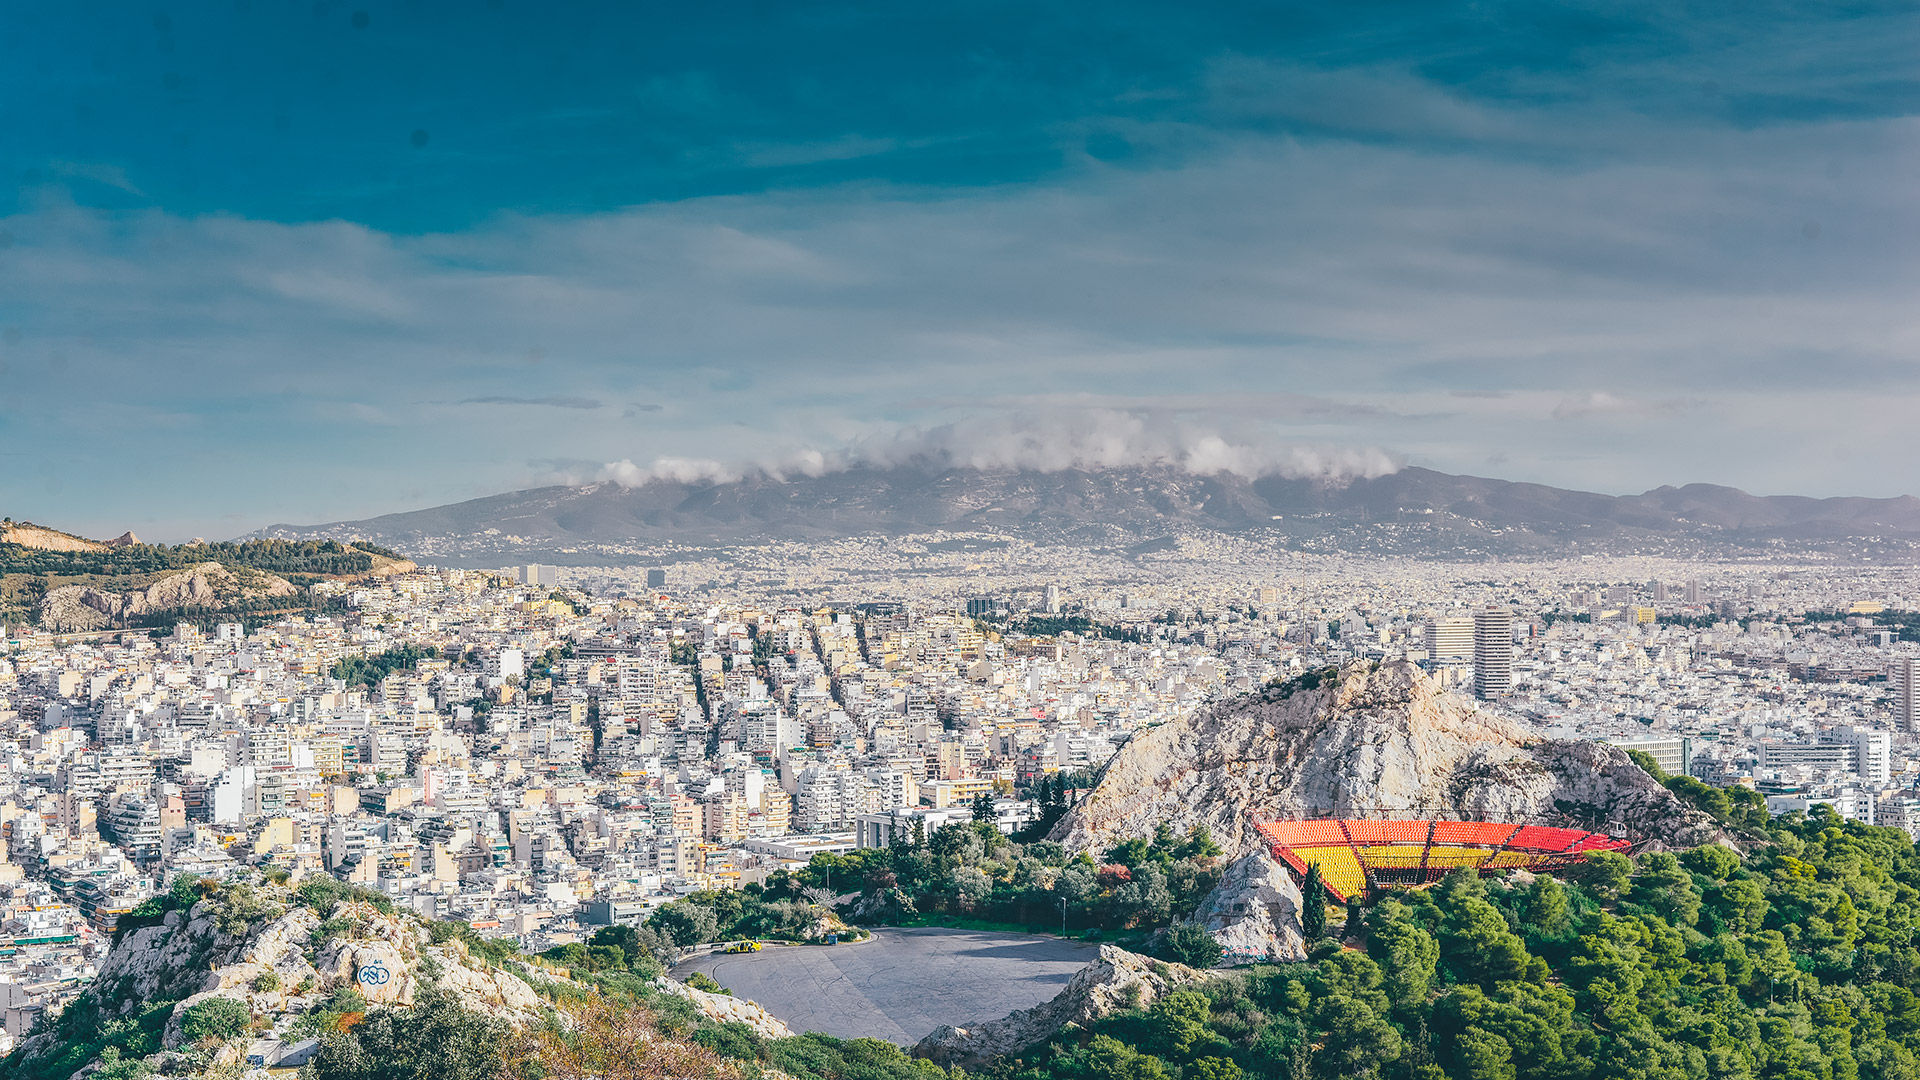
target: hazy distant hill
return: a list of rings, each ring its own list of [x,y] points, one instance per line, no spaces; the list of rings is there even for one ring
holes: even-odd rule
[[[1276,477],[1198,476],[1166,467],[1044,472],[902,467],[857,467],[817,477],[778,479],[762,476],[724,483],[656,480],[633,488],[610,483],[537,488],[417,511],[311,526],[273,525],[253,535],[292,539],[359,537],[412,554],[442,556],[573,551],[582,554],[663,542],[724,545],[758,540],[981,530],[1042,540],[1124,545],[1183,531],[1271,532],[1284,542],[1325,550],[1516,554],[1582,549],[1763,545],[1778,541],[1832,545],[1858,538],[1905,551],[1920,539],[1920,499],[1760,497],[1727,487],[1692,485],[1623,497],[1408,468],[1387,476],[1341,484]]]

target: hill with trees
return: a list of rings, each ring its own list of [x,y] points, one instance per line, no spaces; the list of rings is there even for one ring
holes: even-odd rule
[[[110,542],[90,541],[41,526],[0,521],[0,623],[41,625],[60,631],[167,625],[176,620],[203,621],[265,615],[314,607],[318,602],[306,590],[320,582],[402,572],[414,566],[397,553],[365,542],[261,540],[174,545],[141,543],[129,536]]]

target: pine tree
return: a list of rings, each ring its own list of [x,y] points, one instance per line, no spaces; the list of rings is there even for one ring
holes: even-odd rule
[[[1310,865],[1302,888],[1302,902],[1301,923],[1303,936],[1308,943],[1315,942],[1324,937],[1326,926],[1326,907],[1327,899],[1319,867],[1316,863]]]

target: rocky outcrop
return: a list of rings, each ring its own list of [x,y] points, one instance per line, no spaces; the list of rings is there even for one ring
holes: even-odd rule
[[[1214,706],[1136,737],[1114,757],[1092,794],[1057,825],[1050,838],[1079,849],[1101,850],[1166,824],[1179,831],[1204,825],[1235,861],[1201,909],[1199,918],[1236,955],[1300,956],[1297,886],[1262,849],[1250,817],[1254,810],[1284,815],[1361,817],[1385,811],[1459,814],[1494,819],[1565,820],[1639,841],[1678,847],[1718,840],[1723,835],[1711,819],[1682,803],[1615,747],[1595,742],[1546,739],[1523,725],[1487,711],[1406,662],[1352,665],[1314,688],[1279,689]]]
[[[292,596],[299,590],[281,577],[251,569],[231,570],[217,562],[208,562],[159,578],[144,588],[115,592],[77,585],[50,590],[39,604],[40,624],[57,633],[109,628],[125,624],[130,619],[188,608],[210,608],[240,600]]]
[[[409,560],[381,555],[372,555],[372,566],[362,576],[370,578],[385,578],[403,575],[418,570],[417,564]]]
[[[703,1015],[718,1023],[737,1022],[745,1024],[759,1034],[769,1038],[785,1038],[793,1034],[786,1024],[753,1001],[704,991],[669,978],[661,977],[654,980],[655,987],[667,993],[688,999]]]
[[[943,1065],[971,1066],[1025,1049],[1068,1026],[1082,1026],[1126,1009],[1147,1007],[1174,989],[1210,977],[1204,972],[1182,965],[1155,960],[1104,944],[1097,959],[1082,969],[1054,999],[1033,1008],[1013,1012],[998,1020],[943,1026],[930,1033],[913,1048],[913,1054]]]
[[[382,912],[366,902],[342,901],[323,917],[281,885],[226,886],[188,908],[169,912],[162,923],[133,930],[114,944],[90,990],[108,1019],[129,1018],[156,1002],[173,1003],[161,1041],[168,1051],[184,1048],[183,1022],[189,1009],[215,998],[242,1003],[249,1015],[270,1022],[307,1011],[341,989],[353,987],[375,1005],[408,1005],[429,985],[452,995],[459,1005],[521,1027],[541,1021],[547,1008],[516,962],[497,967],[477,960],[458,939],[434,945],[428,926],[408,912]],[[28,1061],[60,1051],[49,1032],[26,1039],[14,1052]],[[328,923],[329,935],[317,934]]]
[[[1227,866],[1218,885],[1202,901],[1193,919],[1210,932],[1226,951],[1222,961],[1230,965],[1265,960],[1305,960],[1306,946],[1300,927],[1301,889],[1288,869],[1273,858],[1266,848],[1257,846]]]
[[[1268,693],[1219,704],[1136,737],[1114,757],[1092,794],[1057,825],[1050,838],[1077,848],[1098,849],[1168,824],[1181,832],[1195,825],[1208,827],[1230,856],[1244,855],[1259,845],[1248,815],[1257,809],[1287,815],[1362,816],[1383,810],[1456,812],[1494,817],[1573,819],[1589,827],[1682,847],[1706,842],[1720,835],[1710,818],[1685,806],[1616,748],[1595,742],[1546,739],[1519,723],[1490,713],[1407,662],[1355,664],[1315,689]]]
[[[108,545],[57,530],[24,522],[0,521],[0,542],[40,550],[62,552],[95,552],[105,550]]]

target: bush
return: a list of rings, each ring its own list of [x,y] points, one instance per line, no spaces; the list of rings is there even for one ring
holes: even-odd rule
[[[504,1023],[461,1007],[452,995],[430,988],[418,996],[413,1008],[381,1008],[368,1013],[348,1030],[326,1034],[310,1067],[313,1080],[401,1080],[429,1076],[439,1080],[492,1080],[500,1074],[503,1050],[509,1033]]]
[[[251,1020],[251,1012],[242,1002],[226,998],[210,998],[188,1008],[181,1018],[181,1033],[189,1044],[198,1044],[209,1039],[220,1042],[235,1038],[246,1030]]]
[[[768,1055],[767,1040],[748,1025],[737,1021],[731,1021],[696,1031],[692,1037],[692,1041],[713,1051],[723,1057],[750,1062],[766,1062]]]
[[[1180,923],[1171,928],[1161,939],[1155,955],[1195,968],[1206,969],[1218,965],[1224,954],[1224,949],[1216,939],[1197,923]]]

